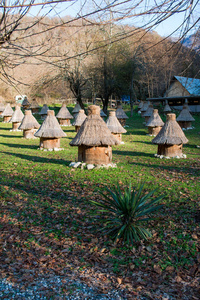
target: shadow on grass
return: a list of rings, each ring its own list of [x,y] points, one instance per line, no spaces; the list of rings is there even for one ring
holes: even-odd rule
[[[36,145],[28,145],[20,144],[6,143],[2,143],[1,141],[0,145],[1,144],[5,146],[7,146],[13,148],[19,148],[17,149],[23,148],[34,149],[38,149],[39,145],[40,144]]]
[[[19,136],[15,135],[17,136],[10,135],[0,134],[0,137],[9,138],[21,138],[24,136]],[[9,128],[9,130],[10,130],[10,129]]]
[[[115,154],[120,155],[131,156],[129,157],[134,156],[135,158],[135,156],[139,157],[137,156],[152,157],[153,157],[153,154],[141,152],[131,151],[127,151],[113,150],[112,153]]]
[[[2,127],[0,127],[0,130],[10,131],[12,128],[12,126],[8,128]],[[5,124],[6,124],[6,123],[5,122]]]

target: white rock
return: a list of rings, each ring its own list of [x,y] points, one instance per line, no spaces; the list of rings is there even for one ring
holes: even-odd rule
[[[160,155],[160,159],[163,159],[164,156],[162,155]]]
[[[87,167],[88,170],[91,170],[95,168],[96,167],[92,164],[88,164]]]
[[[73,167],[75,168],[79,168],[77,167],[81,166],[81,162],[76,162]]]
[[[49,151],[53,151],[53,149],[46,149]]]
[[[158,156],[157,152],[155,155],[154,153],[154,157],[157,157]]]
[[[120,144],[124,144],[124,142],[122,140]]]
[[[179,158],[181,157],[177,156],[174,158],[181,159]]]
[[[75,162],[71,162],[69,165],[69,167],[75,167],[73,166],[77,163]]]
[[[164,158],[169,159],[171,158],[167,156]]]
[[[86,163],[82,163],[81,166],[82,171],[86,165]]]

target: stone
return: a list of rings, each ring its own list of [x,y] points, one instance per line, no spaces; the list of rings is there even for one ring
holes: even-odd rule
[[[81,166],[81,162],[76,162],[73,167],[75,168],[79,168],[77,167]]]
[[[75,162],[71,162],[69,165],[69,167],[75,167],[73,166],[77,163]]]
[[[88,164],[87,167],[88,170],[91,170],[95,168],[96,167],[92,164]]]

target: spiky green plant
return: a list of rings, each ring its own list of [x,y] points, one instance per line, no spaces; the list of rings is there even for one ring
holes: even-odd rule
[[[140,241],[142,239],[146,240],[152,236],[150,231],[146,228],[147,222],[153,219],[150,215],[162,207],[163,206],[157,203],[165,196],[161,196],[151,199],[156,190],[153,190],[148,193],[144,193],[144,183],[139,184],[139,187],[132,190],[131,182],[123,193],[118,185],[112,189],[106,189],[109,194],[100,193],[103,197],[99,202],[93,201],[90,202],[99,208],[100,216],[101,220],[104,224],[103,228],[101,229],[105,234],[109,235],[117,241],[118,239],[122,239],[125,243],[132,244],[136,241]]]

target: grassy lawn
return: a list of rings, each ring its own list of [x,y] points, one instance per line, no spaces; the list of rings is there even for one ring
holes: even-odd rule
[[[183,153],[187,155],[187,159],[160,159],[153,157],[157,150],[157,146],[151,143],[152,137],[146,135],[147,129],[143,124],[144,120],[135,112],[132,118],[127,110],[129,117],[127,124],[127,134],[122,135],[125,144],[113,147],[113,162],[118,164],[116,169],[104,169],[92,170],[70,169],[69,164],[77,159],[78,147],[70,147],[69,143],[76,133],[73,127],[63,127],[68,137],[61,139],[61,146],[65,150],[57,152],[38,151],[39,139],[30,140],[22,139],[22,132],[10,132],[12,125],[0,122],[0,198],[1,256],[0,260],[2,276],[8,278],[14,282],[23,281],[25,288],[39,274],[51,272],[63,276],[71,272],[84,281],[89,285],[93,285],[105,292],[112,287],[123,288],[130,299],[139,294],[149,296],[159,287],[177,299],[182,299],[181,288],[184,284],[185,289],[184,293],[191,299],[198,299],[198,285],[196,279],[200,271],[198,265],[200,258],[199,254],[200,240],[199,224],[200,220],[200,205],[199,201],[200,189],[200,148],[195,147],[200,144],[200,115],[195,115],[195,129],[184,132],[189,141],[183,148]],[[98,230],[101,225],[100,221],[94,221],[95,208],[90,204],[90,200],[97,200],[101,197],[98,192],[119,183],[122,188],[131,181],[134,187],[141,181],[146,181],[146,192],[157,188],[155,195],[164,194],[162,210],[156,213],[156,220],[149,223],[149,227],[153,233],[153,238],[146,242],[137,243],[133,246],[128,246],[121,243],[115,244],[107,236],[103,236]],[[166,118],[161,114],[162,120]]]

